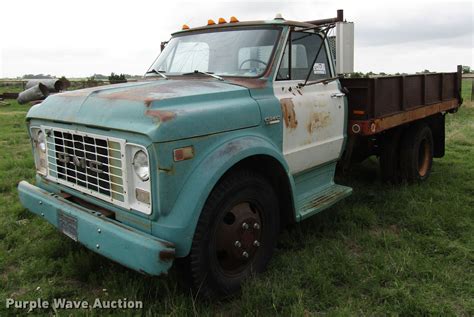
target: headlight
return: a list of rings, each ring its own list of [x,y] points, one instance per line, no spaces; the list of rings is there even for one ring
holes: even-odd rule
[[[39,131],[37,135],[37,146],[40,152],[41,151],[42,153],[46,153],[46,147],[44,133],[41,131]]]
[[[38,128],[32,128],[31,131],[32,139],[33,137],[34,153],[35,163],[38,174],[46,175],[47,165],[46,141],[44,133]]]
[[[147,155],[144,151],[140,150],[135,153],[132,163],[135,172],[138,177],[143,181],[147,181],[149,178],[149,168],[148,157]]]

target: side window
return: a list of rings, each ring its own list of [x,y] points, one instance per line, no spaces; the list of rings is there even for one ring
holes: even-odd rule
[[[290,35],[290,39],[286,46],[277,76],[277,80],[304,80],[310,71],[309,80],[317,80],[330,77],[330,70],[325,46],[323,46],[314,65],[312,64],[322,42],[322,38],[318,34],[303,32],[292,32]],[[291,53],[290,55],[289,48],[291,46]]]

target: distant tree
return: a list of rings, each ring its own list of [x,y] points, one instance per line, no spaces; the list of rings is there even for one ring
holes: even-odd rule
[[[58,79],[62,82],[63,82],[63,84],[64,90],[68,90],[66,89],[71,86],[71,82],[64,76],[63,76]]]
[[[384,72],[380,72],[379,75],[383,76],[387,76],[388,75]]]
[[[50,75],[38,74],[25,74],[24,76],[23,74],[23,79],[50,79],[54,77]]]
[[[428,74],[431,72],[427,69],[424,70],[420,73],[424,74]]]
[[[128,82],[124,74],[121,74],[119,75],[112,72],[108,79],[111,84],[122,83]]]
[[[99,85],[100,84],[99,81],[98,82],[94,76],[90,76],[92,77],[88,77],[86,81],[84,83],[85,87],[95,87]]]
[[[364,77],[364,74],[361,72],[353,72],[350,76],[350,78],[360,78]]]
[[[462,66],[462,73],[465,74],[471,73],[471,67],[469,66]]]
[[[107,80],[108,78],[108,76],[100,74],[94,74],[93,77],[98,80]]]
[[[375,75],[376,74],[371,71],[367,72],[369,73],[366,73],[364,77],[366,78],[370,78],[370,77]]]

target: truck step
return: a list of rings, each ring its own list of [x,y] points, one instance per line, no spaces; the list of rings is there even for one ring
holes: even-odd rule
[[[352,193],[352,188],[335,184],[333,184],[328,186],[323,189],[311,194],[307,195],[303,197],[298,197],[297,205],[298,209],[298,222],[308,217],[326,209],[330,207],[342,199],[348,196]]]

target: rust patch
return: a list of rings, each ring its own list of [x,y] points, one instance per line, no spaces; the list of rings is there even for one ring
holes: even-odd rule
[[[169,175],[174,175],[175,171],[175,169],[174,165],[171,165],[171,167],[160,167],[159,165],[158,170],[159,172],[163,172]]]
[[[262,89],[266,87],[266,82],[268,82],[264,79],[246,78],[226,78],[227,81],[233,84],[239,85],[249,89]]]
[[[160,260],[166,262],[174,260],[175,256],[175,250],[162,250],[164,251],[160,251],[159,256]]]
[[[171,111],[169,111],[153,110],[150,109],[145,112],[146,115],[154,118],[159,119],[160,122],[166,122],[172,120],[176,117],[176,113]]]
[[[280,100],[282,112],[285,124],[286,127],[290,129],[295,129],[296,128],[298,123],[296,119],[296,115],[293,102],[291,98],[283,98]]]
[[[330,116],[328,112],[315,112],[317,113],[312,113],[310,117],[310,120],[307,127],[308,132],[311,134],[316,130],[325,127],[329,124],[330,120]]]
[[[144,103],[147,108],[149,108],[151,104],[153,101],[153,99],[151,98],[146,98],[144,102]]]

